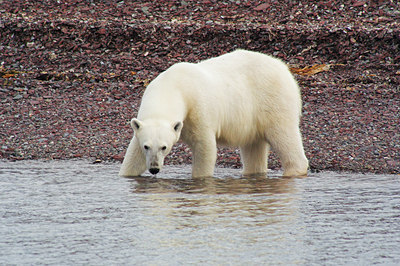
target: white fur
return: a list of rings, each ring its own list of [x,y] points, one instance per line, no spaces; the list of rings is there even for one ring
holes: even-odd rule
[[[241,50],[233,52],[195,64],[189,63],[178,63],[169,68],[150,83],[144,94],[136,122],[143,124],[139,129],[135,129],[135,134],[129,146],[120,171],[121,176],[134,176],[142,174],[155,159],[161,168],[165,153],[146,155],[142,145],[150,142],[157,151],[164,145],[169,152],[180,136],[193,150],[193,162],[192,177],[212,176],[216,160],[217,145],[240,147],[244,167],[243,174],[265,173],[267,169],[267,159],[270,145],[282,161],[285,176],[307,175],[308,162],[304,153],[299,126],[301,111],[300,91],[295,80],[285,64],[277,59],[260,53]]]

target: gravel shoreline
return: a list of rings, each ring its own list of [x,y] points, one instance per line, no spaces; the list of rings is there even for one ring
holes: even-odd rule
[[[84,158],[121,161],[132,134],[128,121],[136,115],[142,94],[148,82],[174,63],[184,61],[195,62],[241,48],[263,52],[280,58],[296,69],[311,66],[326,65],[320,73],[295,75],[301,87],[304,107],[301,127],[306,152],[312,170],[326,170],[400,174],[400,4],[387,1],[332,1],[323,4],[273,3],[262,1],[179,1],[163,1],[163,4],[143,1],[139,3],[103,1],[93,4],[82,1],[66,1],[39,1],[18,1],[0,1],[0,158],[13,160],[32,159],[59,159]],[[241,167],[238,149],[219,149],[217,165],[227,167]],[[191,153],[186,145],[179,143],[167,159],[166,164],[190,164]],[[279,161],[272,152],[268,166],[274,170],[280,167]]]

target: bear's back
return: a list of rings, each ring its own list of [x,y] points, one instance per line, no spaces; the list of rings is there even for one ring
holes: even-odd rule
[[[212,58],[198,63],[199,66],[215,73],[236,73],[247,73],[245,74],[251,73],[255,71],[263,71],[265,76],[265,72],[283,72],[288,69],[285,63],[278,59],[258,52],[249,51],[245,50],[236,50],[232,52],[222,55],[218,57]]]

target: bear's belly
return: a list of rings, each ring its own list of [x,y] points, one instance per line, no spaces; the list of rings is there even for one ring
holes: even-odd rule
[[[258,131],[254,131],[253,128],[242,128],[240,129],[236,129],[224,130],[216,133],[216,139],[218,146],[237,147],[242,146],[255,141],[256,140],[260,139],[261,136],[259,136]]]

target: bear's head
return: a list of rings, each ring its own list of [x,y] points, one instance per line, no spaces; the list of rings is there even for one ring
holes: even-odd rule
[[[181,121],[171,123],[171,122],[163,120],[149,120],[141,121],[135,118],[131,120],[131,125],[135,132],[135,135],[139,143],[141,149],[146,159],[146,166],[150,173],[154,175],[160,171],[163,165],[165,156],[171,151],[172,147],[179,139],[183,124]]]

